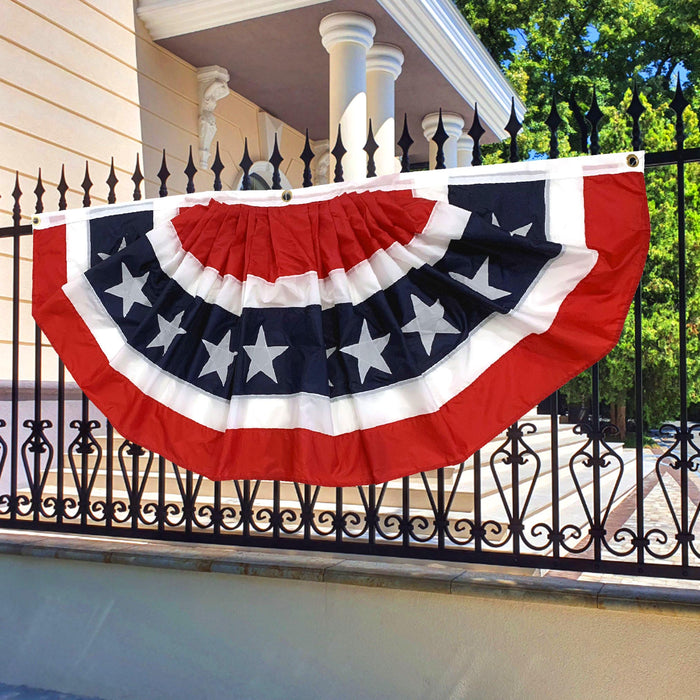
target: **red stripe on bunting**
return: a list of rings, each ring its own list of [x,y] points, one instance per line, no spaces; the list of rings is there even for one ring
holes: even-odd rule
[[[65,224],[47,229],[41,229],[33,231],[33,239],[32,302],[32,308],[34,316],[37,320],[36,312],[56,290],[60,289],[67,279],[66,264],[66,229]]]
[[[242,280],[251,275],[273,282],[279,277],[315,271],[324,279],[331,270],[349,270],[381,249],[386,249],[394,243],[405,245],[425,228],[436,202],[414,197],[410,190],[397,191],[348,192],[327,200],[276,207],[261,207],[239,204],[224,204],[213,200],[207,205],[197,205],[184,210],[172,220],[183,247],[203,265]]]
[[[87,327],[61,291],[34,312],[44,331],[79,384],[97,407],[111,417],[117,430],[134,441],[212,479],[274,479],[333,486],[379,483],[420,471],[459,463],[564,383],[609,352],[618,339],[645,261],[649,232],[642,174],[588,176],[584,181],[586,237],[589,246],[600,251],[594,269],[565,300],[551,328],[541,335],[530,335],[490,367],[464,391],[437,412],[354,433],[333,437],[302,429],[244,429],[222,433],[204,427],[149,398],[111,367]]]

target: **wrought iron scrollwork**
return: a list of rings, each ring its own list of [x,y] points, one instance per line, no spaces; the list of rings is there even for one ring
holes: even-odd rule
[[[65,517],[72,519],[90,516],[91,519],[98,520],[104,518],[104,513],[94,511],[90,499],[102,460],[102,448],[94,436],[93,431],[101,426],[98,420],[74,420],[68,425],[79,432],[68,446],[68,460],[74,483],[78,496],[77,501],[69,497],[63,500],[63,510]],[[94,457],[93,465],[90,469],[88,457]]]
[[[580,553],[587,550],[596,540],[611,553],[621,557],[621,553],[610,547],[605,527],[618,493],[624,470],[624,463],[620,456],[609,444],[606,439],[620,433],[616,425],[609,424],[597,430],[589,424],[581,423],[574,426],[574,434],[585,435],[587,439],[585,444],[575,452],[569,461],[569,470],[575,489],[580,501],[589,530],[587,534],[577,524],[567,524],[561,530],[565,538],[559,542],[565,550],[572,553]],[[609,470],[608,475],[617,472],[616,477],[604,506],[602,506],[602,497],[601,482],[603,477],[602,470]],[[577,471],[580,467],[589,470],[592,475],[591,480],[585,487],[592,485],[593,506],[589,503]],[[577,547],[567,543],[569,539],[580,543]]]
[[[655,474],[663,495],[665,504],[672,519],[675,530],[675,542],[671,543],[669,533],[657,527],[653,527],[645,532],[645,548],[648,554],[658,559],[670,559],[685,545],[699,558],[700,554],[695,544],[695,536],[693,532],[697,524],[700,511],[700,492],[697,485],[689,483],[689,475],[698,473],[700,449],[693,438],[693,433],[700,430],[700,425],[696,424],[684,430],[680,427],[672,424],[663,424],[660,429],[661,436],[673,441],[657,459],[655,465]],[[694,487],[697,503],[691,518],[688,506],[691,501],[689,490]],[[678,494],[676,498],[672,497],[671,488]],[[660,549],[652,547],[655,543]],[[683,489],[683,480],[687,481]]]
[[[457,473],[454,478],[452,487],[445,510],[447,521],[445,533],[449,540],[454,544],[464,546],[473,542],[476,536],[477,532],[473,518],[459,518],[452,520],[448,517],[453,510],[456,497],[465,472],[465,464],[463,461],[457,469]],[[463,532],[465,535],[461,536]]]
[[[155,524],[170,527],[180,527],[183,523],[185,519],[184,508],[178,504],[171,502],[163,503],[150,503],[144,507],[144,512],[148,514],[153,514]],[[170,466],[175,477],[184,504],[185,501],[185,489],[182,483],[180,468],[176,465],[171,463]],[[163,482],[167,479],[165,471],[162,475]],[[165,483],[162,487],[165,488]]]
[[[31,510],[49,518],[53,514],[46,510],[42,496],[52,464],[54,455],[54,450],[53,446],[46,436],[45,430],[53,426],[50,420],[32,420],[24,420],[23,427],[30,429],[30,434],[22,445],[21,452],[24,471],[31,494]],[[22,513],[22,515],[28,515],[28,513]],[[42,465],[42,455],[44,459]]]
[[[0,478],[2,478],[4,471],[8,453],[8,446],[1,434],[0,437]],[[0,515],[4,515],[9,513],[11,507],[9,494],[0,494]],[[4,419],[0,419],[0,428],[5,428],[7,424]]]
[[[128,496],[128,505],[123,502],[115,502],[114,520],[119,523],[124,523],[131,520],[132,527],[136,527],[139,521],[147,525],[155,524],[155,519],[145,517],[148,513],[141,507],[145,490],[154,460],[153,453],[125,439],[118,448],[117,455],[121,473]],[[146,462],[145,467],[141,468],[141,458],[146,454]],[[130,475],[126,457],[130,458],[131,464],[131,473]]]
[[[343,527],[342,509],[340,515],[337,511],[329,510],[324,510],[319,512],[317,516],[318,530],[323,536],[330,536],[335,533],[342,531]]]
[[[339,526],[341,531],[344,536],[353,537],[360,537],[364,531],[363,522],[365,522],[362,516],[358,513],[354,511],[344,511],[336,515],[336,527]]]
[[[532,423],[515,423],[507,429],[505,440],[492,455],[490,461],[491,472],[507,518],[507,525],[492,521],[483,524],[486,529],[485,540],[488,545],[497,548],[503,547],[512,540],[514,552],[518,551],[521,543],[534,550],[540,550],[549,546],[549,541],[544,546],[528,539],[524,524],[532,497],[538,482],[542,466],[540,456],[524,441],[524,436],[536,433],[538,428]],[[528,477],[529,485],[525,498],[521,504],[520,491],[521,481],[525,481],[519,469],[532,464],[534,468],[532,475]],[[505,487],[497,468],[498,462],[510,467],[510,487]],[[542,532],[542,523],[533,527],[530,534],[537,538]],[[511,499],[507,497],[506,488],[510,489]],[[493,539],[488,539],[488,534],[494,535]]]

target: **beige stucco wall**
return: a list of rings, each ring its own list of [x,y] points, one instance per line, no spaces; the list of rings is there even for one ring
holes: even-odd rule
[[[300,581],[2,555],[0,565],[0,682],[31,685],[111,699],[157,699],[279,698],[388,699],[521,700],[694,698],[700,683],[699,617],[573,607],[565,605]]]
[[[47,192],[44,198],[45,211],[58,208],[57,186],[63,165],[69,186],[68,207],[81,207],[85,162],[89,160],[93,204],[106,203],[109,165],[114,156],[118,201],[131,199],[134,187],[130,179],[138,154],[145,176],[145,196],[157,196],[159,184],[156,176],[164,147],[171,176],[168,182],[170,194],[183,193],[186,182],[183,172],[190,144],[197,158],[198,142],[198,90],[196,68],[156,45],[134,13],[132,0],[0,0],[0,178],[0,227],[10,226],[15,172],[19,172],[24,223],[28,223],[35,204],[33,192],[39,167]],[[253,160],[269,158],[259,133],[259,107],[235,92],[235,84],[230,94],[216,105],[217,131],[224,166],[223,187],[232,188],[239,179],[243,139],[247,136]],[[0,379],[9,378],[11,327],[11,240],[0,240]],[[30,318],[31,245],[28,239],[22,245],[21,284],[21,379],[33,378],[33,324]],[[283,170],[295,186],[300,184],[303,136],[285,125],[282,130]],[[198,172],[195,181],[198,191],[212,189],[212,172]],[[49,354],[43,377],[55,378],[56,359]]]

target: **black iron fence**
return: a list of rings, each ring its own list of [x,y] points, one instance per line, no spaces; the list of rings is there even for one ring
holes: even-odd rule
[[[675,149],[647,154],[646,168],[668,167],[676,182],[678,375],[676,422],[663,427],[651,448],[644,435],[642,289],[637,291],[633,307],[634,339],[634,385],[630,413],[637,427],[630,447],[613,442],[617,428],[604,419],[601,408],[599,366],[591,369],[590,410],[576,426],[561,422],[559,392],[551,397],[544,415],[530,414],[464,463],[378,485],[350,488],[327,488],[294,483],[254,481],[211,482],[123,439],[70,381],[61,362],[52,356],[54,379],[48,380],[43,336],[30,320],[21,324],[20,294],[27,272],[20,264],[20,239],[31,234],[31,227],[22,224],[23,190],[18,176],[13,194],[13,226],[0,229],[0,237],[12,240],[11,318],[1,319],[12,328],[10,367],[0,367],[6,380],[0,387],[0,526],[9,528],[440,559],[554,569],[700,578],[700,524],[700,452],[688,414],[685,165],[700,160],[700,148],[685,148],[684,113],[687,103],[679,87],[669,107],[675,112]],[[603,115],[594,98],[586,115],[572,102],[571,113],[581,153],[599,153],[599,127]],[[644,108],[635,88],[628,110],[631,148],[643,147],[640,123]],[[554,103],[547,122],[550,158],[558,158],[563,123]],[[511,137],[505,158],[519,160],[517,137],[521,127],[513,111],[506,128]],[[481,129],[477,111],[469,132],[474,141],[473,166],[482,164]],[[412,140],[405,125],[399,144],[403,171],[409,169]],[[302,154],[304,187],[312,185],[312,152],[308,138]],[[438,168],[444,167],[444,147],[447,137],[440,120],[435,137]],[[343,146],[340,131],[332,153],[336,159],[334,181],[342,181]],[[42,213],[46,192],[39,175],[33,186],[35,212]],[[274,143],[271,187],[280,188],[281,153]],[[241,162],[243,190],[251,187],[251,162],[246,145]],[[158,176],[160,196],[166,196],[169,173],[164,152]],[[218,149],[212,166],[215,190],[221,189],[222,164]],[[90,205],[92,185],[87,164],[82,185],[84,207]],[[133,175],[134,199],[140,199],[143,179],[138,160]],[[68,186],[63,172],[58,187],[58,209],[65,209]],[[371,126],[366,146],[369,176],[375,175]],[[33,379],[20,380],[20,364],[31,354]],[[109,203],[115,202],[116,175],[113,164],[107,182]],[[186,170],[188,192],[194,192],[195,169],[191,154]]]

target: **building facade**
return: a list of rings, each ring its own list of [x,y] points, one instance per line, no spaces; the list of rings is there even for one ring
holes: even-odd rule
[[[4,29],[0,47],[2,118],[0,125],[0,226],[11,226],[15,177],[24,193],[22,223],[29,223],[37,174],[41,171],[46,212],[58,208],[57,188],[63,174],[68,185],[67,208],[82,207],[86,163],[90,171],[92,205],[107,203],[109,170],[114,165],[117,201],[131,200],[135,186],[131,179],[137,160],[145,179],[140,189],[144,197],[157,197],[160,185],[157,175],[164,154],[167,158],[169,194],[184,193],[189,148],[196,164],[195,186],[199,192],[213,189],[213,174],[210,168],[217,142],[223,166],[223,189],[240,188],[242,171],[239,164],[247,141],[254,177],[260,187],[270,186],[270,158],[276,139],[284,160],[280,168],[283,186],[301,187],[303,168],[301,158],[307,128],[315,156],[313,165],[315,185],[331,180],[334,164],[331,153],[340,125],[347,154],[343,160],[345,180],[364,177],[366,170],[365,142],[370,118],[379,148],[375,156],[378,175],[396,170],[397,141],[404,114],[415,143],[412,149],[413,166],[428,167],[439,108],[450,137],[445,147],[447,166],[470,164],[470,140],[466,134],[477,103],[486,142],[502,138],[512,103],[521,117],[524,108],[495,63],[449,0],[326,0],[224,1],[216,0],[65,0],[48,3],[37,0],[0,0]],[[33,378],[31,295],[31,240],[26,236],[21,248],[20,333],[25,349],[20,355],[20,379]],[[0,319],[0,375],[9,380],[11,345],[11,240],[0,240]],[[55,379],[55,357],[47,344],[44,378]]]

